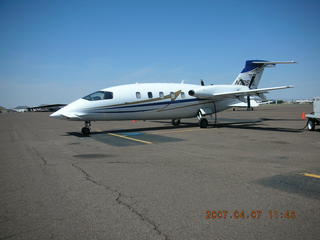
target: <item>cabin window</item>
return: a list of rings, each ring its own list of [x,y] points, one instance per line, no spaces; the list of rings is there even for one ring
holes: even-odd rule
[[[185,93],[183,92],[181,92],[181,98],[184,99],[185,97]]]
[[[136,92],[136,98],[139,99],[141,98],[141,93],[140,92]]]
[[[109,99],[113,99],[113,92],[112,92],[99,91],[95,92],[84,97],[82,98],[89,101],[105,100]]]
[[[153,96],[152,92],[148,92],[148,98],[152,98]]]
[[[113,93],[111,92],[105,92],[104,97],[104,99],[113,99]]]
[[[160,98],[164,98],[164,93],[163,92],[159,92],[159,96]]]

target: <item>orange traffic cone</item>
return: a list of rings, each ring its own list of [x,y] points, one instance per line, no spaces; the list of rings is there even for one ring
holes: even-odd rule
[[[302,120],[306,120],[306,113],[304,112],[302,112],[301,117]]]

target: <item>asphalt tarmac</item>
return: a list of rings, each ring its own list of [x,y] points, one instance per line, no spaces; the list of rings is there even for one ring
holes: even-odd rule
[[[194,119],[183,120],[180,127],[172,127],[170,121],[142,121],[92,122],[92,136],[84,137],[79,133],[83,123],[48,118],[49,113],[9,113],[0,115],[0,239],[190,239],[319,239],[320,229],[320,125],[314,133],[302,129],[307,121],[301,120],[301,112],[312,112],[312,105],[267,105],[252,112],[229,110],[218,114],[218,126],[201,130]]]

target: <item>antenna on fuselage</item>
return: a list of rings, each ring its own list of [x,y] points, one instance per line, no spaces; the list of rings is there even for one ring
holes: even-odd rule
[[[200,79],[201,86],[204,86],[205,84],[203,79]]]

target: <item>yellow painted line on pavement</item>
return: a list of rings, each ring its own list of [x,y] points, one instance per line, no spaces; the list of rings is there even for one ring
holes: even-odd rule
[[[146,144],[152,144],[152,142],[142,140],[129,137],[128,136],[120,135],[112,133],[109,133],[107,134],[113,136],[126,139],[134,141],[139,142]]]
[[[309,177],[317,178],[320,179],[320,175],[312,174],[308,173],[304,173],[303,175]]]

